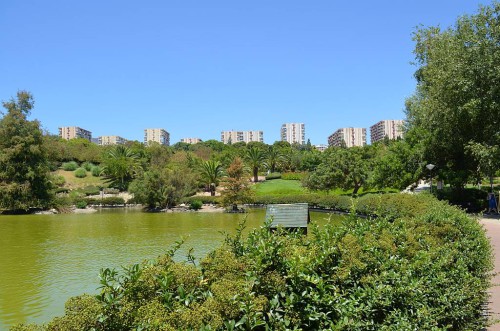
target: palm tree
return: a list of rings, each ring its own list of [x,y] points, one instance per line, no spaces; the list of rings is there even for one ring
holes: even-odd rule
[[[252,170],[254,182],[258,182],[258,172],[259,168],[266,165],[266,154],[260,149],[256,147],[252,146],[246,150],[245,157],[245,159]]]
[[[131,150],[131,149],[122,145],[117,145],[106,154],[102,171],[103,171],[106,182],[110,184],[111,186],[116,187],[121,190],[126,190],[130,182],[140,167],[139,159],[139,155]]]
[[[223,169],[221,164],[217,161],[211,160],[207,160],[201,164],[201,174],[203,179],[209,188],[210,190],[211,196],[215,196],[215,190],[219,183],[219,181],[223,174]]]
[[[282,159],[282,154],[280,150],[276,147],[272,145],[268,147],[267,156],[267,164],[271,173],[274,173],[278,164]]]

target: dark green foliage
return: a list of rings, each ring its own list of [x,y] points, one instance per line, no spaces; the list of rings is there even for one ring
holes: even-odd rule
[[[82,193],[87,196],[92,195],[96,195],[100,194],[100,188],[96,186],[90,185],[91,186],[86,186],[83,188],[77,190],[77,191]]]
[[[76,208],[81,209],[85,209],[87,206],[87,201],[85,200],[78,200],[74,202],[76,203],[75,204]]]
[[[97,177],[99,177],[101,175],[103,170],[102,169],[100,166],[93,166],[90,171],[91,171],[92,176]]]
[[[281,178],[281,179],[288,180],[301,180],[304,178],[305,174],[306,173],[298,172],[285,172],[287,173],[282,173]]]
[[[34,104],[32,96],[29,92],[19,91],[16,98],[2,103],[7,112],[0,120],[0,209],[17,210],[27,210],[31,208],[45,208],[49,205],[52,198],[52,185],[50,181],[49,162],[43,139],[40,123],[36,120],[31,121],[27,119]]]
[[[267,175],[266,176],[266,180],[281,179],[282,177],[281,173],[271,173]]]
[[[192,201],[197,200],[201,201],[204,204],[220,204],[221,202],[221,197],[219,196],[200,196],[202,195],[198,196],[185,197],[180,200],[181,203],[190,204],[191,204]]]
[[[85,168],[79,168],[74,171],[74,173],[75,177],[80,178],[85,178],[87,176],[87,172],[86,172]]]
[[[63,186],[66,182],[65,178],[63,176],[59,175],[52,175],[51,177],[51,181],[53,185],[59,187]]]
[[[78,168],[78,164],[74,161],[69,161],[71,162],[66,162],[62,164],[62,169],[66,171],[74,171]]]
[[[498,69],[500,29],[500,2],[494,2],[487,6],[481,6],[476,14],[460,16],[452,28],[444,29],[437,27],[423,27],[418,29],[414,35],[416,60],[418,67],[416,71],[417,87],[415,94],[407,100],[406,107],[409,131],[405,138],[420,148],[425,161],[435,164],[440,171],[440,176],[458,190],[462,189],[466,183],[477,175],[478,165],[484,165],[480,156],[467,150],[471,144],[487,149],[499,144],[498,128],[500,124],[500,94],[498,88],[500,73]],[[490,154],[495,160],[489,159],[498,166],[500,154],[496,152]]]
[[[116,206],[125,205],[125,200],[121,197],[115,196],[117,197],[106,197],[101,200],[101,204],[104,206]]]
[[[190,202],[190,206],[189,208],[193,210],[197,210],[201,209],[202,205],[203,207],[203,202],[200,200],[193,200]]]
[[[81,165],[81,167],[85,169],[87,171],[91,171],[94,166],[95,168],[95,165],[93,163],[89,162],[83,162]]]
[[[98,330],[125,330],[136,329],[171,330],[481,330],[487,322],[482,308],[486,300],[492,266],[490,245],[481,226],[461,211],[436,200],[429,195],[383,195],[366,197],[352,204],[364,207],[367,214],[391,215],[387,217],[360,219],[352,215],[339,224],[328,224],[323,227],[312,225],[308,236],[282,230],[272,231],[266,226],[252,232],[244,239],[242,233],[245,224],[240,225],[235,235],[226,237],[225,244],[202,260],[200,269],[190,264],[173,262],[172,257],[183,242],[155,261],[133,265],[120,271],[109,269],[101,269],[101,293],[96,297],[84,296],[74,298],[67,303],[65,316],[55,319],[47,325],[47,330],[93,329]],[[37,330],[35,326],[20,326],[15,330]],[[189,254],[188,261],[194,261]]]

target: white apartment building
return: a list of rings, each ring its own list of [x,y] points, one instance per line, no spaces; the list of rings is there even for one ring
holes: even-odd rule
[[[246,143],[254,141],[260,142],[264,143],[263,135],[263,131],[221,131],[221,141],[225,144],[240,142],[244,142]]]
[[[121,145],[126,143],[127,141],[126,139],[119,136],[102,136],[98,137],[98,145]]]
[[[341,128],[328,137],[328,146],[335,146],[340,147],[344,142],[346,147],[362,146],[366,145],[366,128],[354,128]]]
[[[92,133],[89,131],[81,128],[79,127],[74,126],[70,127],[59,127],[59,136],[63,139],[68,140],[77,138],[81,138],[86,139],[90,141],[92,141]]]
[[[319,145],[314,145],[315,149],[321,152],[324,152],[328,147],[328,145],[322,144],[317,144]]]
[[[403,137],[403,132],[404,120],[383,120],[370,127],[371,142],[372,144],[378,141],[383,140],[386,136],[391,140]]]
[[[144,144],[148,146],[151,142],[155,142],[160,144],[161,145],[169,146],[170,144],[170,134],[166,130],[159,128],[155,128],[157,129],[145,129],[144,132]]]
[[[179,140],[181,141],[179,142],[182,142],[190,144],[196,144],[201,142],[203,141],[199,138],[183,138]]]
[[[286,123],[282,125],[281,130],[281,141],[286,141],[292,144],[296,143],[304,145],[306,143],[305,138],[305,127],[304,123]]]

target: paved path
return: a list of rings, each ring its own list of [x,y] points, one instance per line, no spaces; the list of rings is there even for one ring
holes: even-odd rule
[[[485,215],[480,220],[480,222],[484,227],[492,245],[494,256],[495,265],[494,270],[495,275],[492,279],[492,286],[490,289],[490,295],[489,310],[490,320],[494,323],[486,330],[491,331],[500,331],[500,216],[496,215],[493,216],[489,215]]]

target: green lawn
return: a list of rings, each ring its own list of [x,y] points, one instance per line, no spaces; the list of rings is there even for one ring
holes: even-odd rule
[[[270,180],[258,183],[253,186],[254,191],[257,196],[273,195],[302,194],[306,194],[310,192],[305,188],[301,186],[301,181],[295,180],[290,180],[276,179],[274,180]],[[352,194],[353,189],[349,190],[336,189],[328,192],[322,191],[318,191],[313,193],[335,195],[348,195]],[[373,190],[375,189],[365,191],[361,188],[358,192],[358,194],[375,193],[382,191],[385,192],[397,192],[397,190],[391,189],[377,190]]]
[[[257,196],[269,195],[280,194],[303,194],[308,192],[303,186],[302,188],[301,182],[296,180],[290,180],[277,179],[273,180],[270,180],[258,183],[253,187]]]

